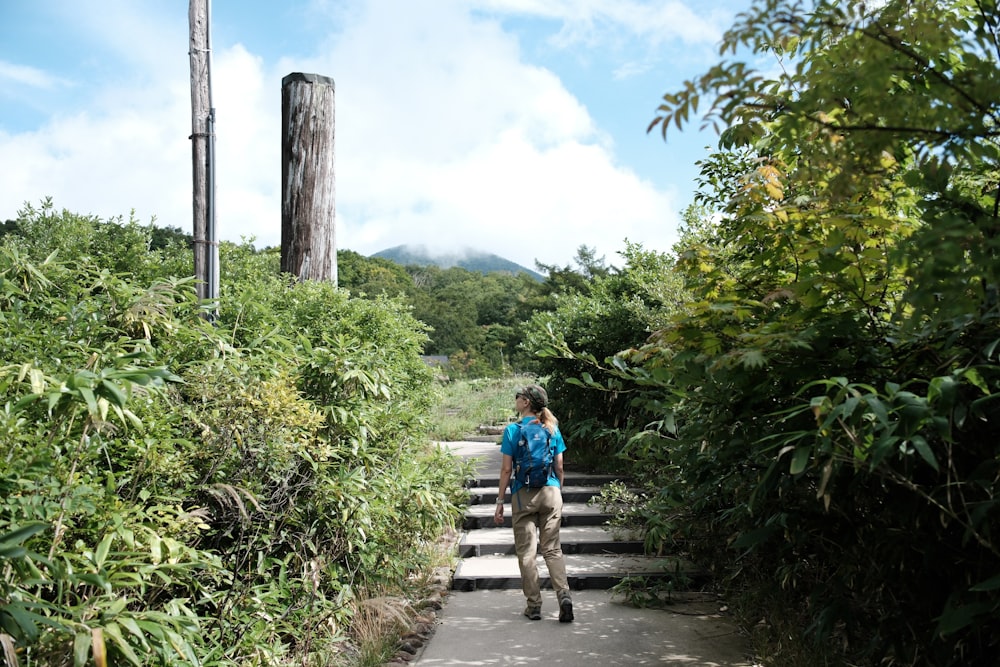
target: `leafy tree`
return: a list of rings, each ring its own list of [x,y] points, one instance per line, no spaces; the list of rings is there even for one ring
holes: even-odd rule
[[[548,276],[539,295],[543,298],[558,294],[580,293],[585,294],[589,291],[589,282],[594,279],[606,276],[613,270],[605,265],[605,259],[596,257],[596,250],[582,245],[578,247],[574,262],[575,266],[568,265],[561,267],[536,262],[536,269]]]
[[[444,269],[434,266],[409,266],[404,269],[412,279],[406,297],[415,317],[429,327],[429,340],[424,353],[452,356],[453,371],[474,376],[501,374],[513,366],[525,370],[532,361],[519,349],[524,322],[532,310],[527,304],[538,288],[538,283],[527,274],[491,273],[486,275],[458,267]]]
[[[591,249],[580,246],[574,265],[562,268],[539,266],[551,274],[541,284],[525,273],[496,272],[484,274],[459,267],[443,268],[432,265],[414,265],[403,267],[383,258],[366,258],[350,251],[339,252],[340,285],[363,297],[384,294],[401,297],[410,306],[415,317],[428,326],[428,341],[424,350],[425,354],[446,355],[451,358],[452,372],[472,376],[498,375],[508,372],[531,372],[538,369],[537,360],[522,344],[531,318],[537,311],[554,309],[561,296],[576,293],[587,294],[594,282],[610,275],[614,270]]]
[[[722,41],[723,62],[666,97],[650,129],[682,128],[697,112],[722,131],[719,152],[702,163],[699,220],[679,244],[677,264],[691,299],[643,345],[608,357],[604,340],[558,346],[552,351],[589,369],[579,382],[591,389],[631,392],[634,418],[625,451],[648,486],[648,502],[640,511],[651,548],[664,548],[679,534],[739,592],[749,618],[768,620],[757,632],[802,637],[809,663],[965,665],[993,662],[1000,633],[1000,549],[996,541],[1000,367],[997,362],[998,214],[998,114],[1000,110],[1000,15],[995,2],[961,0],[858,3],[761,0],[743,14]],[[762,72],[735,55],[778,58]],[[784,641],[771,645],[778,660],[795,658]]]
[[[630,243],[622,254],[626,261],[624,267],[595,277],[589,284],[588,294],[571,293],[560,298],[554,311],[540,311],[529,321],[524,347],[541,356],[540,372],[548,377],[548,390],[568,437],[576,443],[578,459],[603,467],[614,464],[609,455],[619,451],[631,431],[645,424],[645,416],[635,403],[634,388],[605,369],[595,368],[596,362],[615,355],[618,351],[643,345],[647,339],[685,299],[671,258]],[[581,381],[590,391],[580,391]]]
[[[0,239],[9,234],[16,233],[20,230],[16,220],[5,220],[0,227]]]
[[[193,238],[191,234],[186,232],[175,226],[166,227],[158,226],[153,226],[151,229],[150,250],[156,250],[165,249],[171,247],[178,247],[191,248],[193,243]]]
[[[338,269],[338,285],[356,294],[397,296],[401,294],[411,295],[415,289],[413,280],[405,268],[389,260],[375,257],[368,258],[349,250],[342,250],[337,253]]]
[[[481,333],[477,326],[478,312],[477,305],[478,301],[477,286],[482,279],[482,275],[459,268],[441,269],[430,265],[430,267],[410,267],[421,295],[413,300],[414,316],[431,328],[431,342],[427,349],[428,354],[450,355],[461,351],[479,350]]]
[[[37,207],[27,204],[20,212],[14,230],[5,237],[7,241],[20,247],[33,258],[40,260],[54,252],[65,261],[85,263],[89,258],[100,257],[102,263],[108,270],[121,275],[130,275],[140,282],[148,282],[159,276],[183,277],[192,274],[193,261],[189,242],[182,237],[174,237],[164,233],[152,224],[142,225],[135,219],[134,212],[126,222],[122,217],[103,221],[94,216],[81,216],[64,210],[57,212],[49,197]],[[154,245],[154,236],[160,241]]]

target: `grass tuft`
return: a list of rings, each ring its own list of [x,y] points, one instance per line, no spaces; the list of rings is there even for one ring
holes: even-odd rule
[[[480,426],[504,426],[516,417],[514,409],[514,393],[522,386],[536,381],[531,378],[518,376],[498,379],[479,379],[463,380],[437,385],[438,405],[430,429],[430,438],[440,441],[459,441],[480,434]]]
[[[410,603],[405,597],[389,595],[373,595],[359,599],[351,624],[351,632],[353,643],[357,650],[357,667],[376,667],[383,664],[394,655],[400,635],[408,628],[413,612]]]

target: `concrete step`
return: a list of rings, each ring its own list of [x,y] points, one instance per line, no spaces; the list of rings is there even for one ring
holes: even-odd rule
[[[589,506],[583,503],[566,503],[563,507],[561,526],[603,526],[610,518],[598,508]],[[466,508],[462,526],[464,530],[484,529],[497,527],[493,520],[495,509],[495,503],[471,505]],[[503,527],[511,528],[511,510],[509,504],[505,506]]]
[[[562,489],[562,496],[564,503],[574,502],[579,503],[585,503],[593,497],[599,494],[602,486],[597,485],[591,486],[571,485],[567,483]],[[483,487],[469,488],[469,505],[488,504],[495,504],[498,493],[497,485]],[[505,500],[509,505],[510,499],[510,494],[508,490],[505,494]]]
[[[690,563],[681,560],[638,556],[614,555],[587,555],[573,554],[564,556],[570,588],[574,590],[599,589],[611,588],[624,578],[634,576],[653,578],[685,577],[697,579],[702,577]],[[454,574],[452,588],[458,591],[469,591],[489,589],[520,589],[521,581],[516,556],[483,556],[461,560]],[[541,584],[543,588],[551,586],[543,558],[537,557]]]
[[[565,554],[643,554],[643,541],[636,535],[621,535],[611,529],[598,526],[571,526],[560,529],[561,546]],[[479,557],[489,555],[509,555],[515,553],[513,531],[509,528],[483,528],[465,532],[458,545],[459,556],[463,558]]]
[[[622,480],[620,476],[605,474],[593,474],[566,472],[563,478],[563,482],[565,486],[579,486],[600,487],[613,481],[617,481]],[[488,489],[491,487],[495,491],[499,484],[498,470],[490,474],[480,475],[476,478],[468,481],[466,485],[472,489]]]

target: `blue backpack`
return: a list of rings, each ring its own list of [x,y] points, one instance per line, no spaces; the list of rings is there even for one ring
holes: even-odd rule
[[[554,457],[554,448],[551,443],[551,435],[538,419],[526,424],[519,424],[520,432],[520,437],[514,457],[514,475],[516,480],[524,486],[531,488],[538,488],[546,486],[551,473]]]

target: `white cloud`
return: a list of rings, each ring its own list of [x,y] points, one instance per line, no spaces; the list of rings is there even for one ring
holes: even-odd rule
[[[580,244],[595,245],[608,256],[621,249],[623,239],[634,232],[637,240],[663,237],[676,221],[668,196],[614,163],[612,140],[601,133],[584,107],[551,72],[523,61],[517,40],[491,20],[476,19],[444,2],[431,8],[376,1],[355,23],[324,61],[308,64],[337,80],[337,188],[341,243],[366,254],[405,242],[422,242],[452,249],[465,246],[491,250],[531,267],[537,257],[547,263],[568,263]],[[372,44],[393,43],[392,53],[374,53]]]
[[[57,207],[105,218],[127,215],[133,208],[140,219],[158,218],[162,223],[191,228],[190,113],[184,25],[171,24],[162,17],[138,13],[139,7],[125,1],[96,10],[86,2],[39,6],[54,40],[45,46],[47,62],[55,62],[60,52],[64,53],[63,70],[42,79],[73,92],[64,96],[43,95],[25,100],[36,128],[24,132],[0,131],[0,219],[13,218],[24,202],[35,203],[50,195]],[[85,80],[81,77],[97,75],[97,79]]]
[[[696,3],[683,0],[478,0],[479,7],[487,12],[548,20],[560,26],[548,40],[555,49],[574,53],[582,61],[588,61],[592,53],[599,51],[612,55],[617,64],[612,69],[616,80],[635,77],[667,67],[675,70],[678,64],[711,57],[733,13],[731,5],[742,9],[745,3],[740,0],[714,0]]]
[[[127,214],[134,208],[140,217],[147,220],[155,216],[169,224],[185,227],[190,226],[190,212],[182,222],[178,217],[190,208],[190,148],[185,155],[187,130],[167,108],[134,107],[109,116],[94,116],[86,112],[57,118],[36,132],[0,136],[0,155],[12,157],[3,159],[0,198],[4,208],[0,216],[10,218],[25,200],[34,203],[50,195],[56,205],[79,213],[110,217]]]
[[[556,39],[557,43],[565,47],[580,43],[594,45],[622,39],[633,41],[638,38],[654,46],[678,40],[688,44],[716,42],[722,34],[717,23],[691,10],[687,3],[676,0],[645,2],[637,0],[480,0],[480,6],[486,10],[545,18],[561,22],[563,26]]]
[[[552,71],[525,61],[517,38],[492,19],[470,13],[466,4],[451,0],[417,3],[371,0],[330,28],[331,39],[310,58],[269,61],[240,44],[215,44],[213,79],[217,120],[219,235],[226,240],[255,237],[259,245],[277,245],[280,240],[280,80],[292,70],[332,76],[336,82],[337,245],[367,254],[405,242],[452,248],[464,246],[495,252],[530,267],[537,259],[549,264],[569,264],[579,245],[588,245],[613,261],[625,238],[665,250],[673,243],[678,208],[670,196],[616,161],[614,144]],[[182,55],[151,66],[155,49],[142,49],[139,75],[101,82],[87,108],[70,114],[56,113],[36,131],[0,136],[0,219],[12,218],[19,205],[51,194],[57,207],[108,217],[135,209],[141,220],[155,215],[161,224],[191,229],[190,113],[185,16],[169,28]],[[586,3],[592,14],[630,25],[637,2],[614,14],[602,3]],[[132,13],[136,35],[146,35],[161,17],[142,17]],[[123,39],[114,49],[128,50],[132,41]],[[569,14],[569,3],[555,3]]]
[[[215,54],[213,72],[213,93],[217,122],[217,170],[218,231],[222,238],[235,241],[245,238],[255,238],[259,245],[279,245],[281,229],[280,181],[281,177],[281,131],[280,78],[267,71],[261,58],[250,53],[240,44]]]
[[[626,237],[634,240],[667,239],[676,221],[672,199],[628,171],[615,167],[608,152],[600,146],[569,142],[541,148],[513,129],[461,161],[421,167],[415,164],[397,163],[387,175],[393,179],[408,176],[406,192],[398,207],[368,211],[370,218],[356,230],[353,220],[347,222],[347,236],[360,238],[373,251],[403,243],[421,243],[449,250],[471,247],[491,251],[530,267],[538,260],[551,264],[568,264],[579,244],[595,247],[611,261]]]
[[[96,65],[98,59],[110,56],[101,69],[109,75],[151,79],[177,71],[178,66],[185,67],[188,59],[189,31],[187,20],[187,3],[139,3],[128,0],[77,0],[73,2],[49,2],[44,11],[58,12],[58,19],[72,26],[77,37],[86,42],[84,49],[74,55],[76,60]]]
[[[0,61],[0,85],[16,84],[41,89],[52,89],[60,86],[67,85],[67,81],[42,70],[34,67]]]

